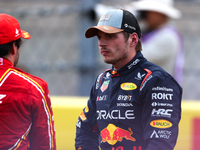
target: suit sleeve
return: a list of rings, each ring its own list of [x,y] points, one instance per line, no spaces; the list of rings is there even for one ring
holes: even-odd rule
[[[76,126],[76,131],[75,146],[76,150],[99,150],[98,146],[99,146],[98,140],[99,136],[99,131],[97,122],[96,117],[97,119],[96,112],[96,101],[95,86],[93,86],[91,92],[90,97],[87,103],[87,105],[82,111],[78,119]]]
[[[53,113],[47,84],[45,83],[43,87],[43,94],[40,93],[36,94],[37,96],[38,97],[34,96],[32,99],[32,127],[29,135],[30,141],[30,150],[56,150],[55,130],[54,123]]]
[[[142,93],[142,98],[144,106],[143,109],[142,118],[144,131],[143,136],[147,144],[145,150],[173,150],[175,146],[177,140],[178,134],[178,125],[181,118],[181,105],[182,93],[182,89],[178,84],[172,77],[168,76],[157,76],[151,75],[148,80],[143,86]]]

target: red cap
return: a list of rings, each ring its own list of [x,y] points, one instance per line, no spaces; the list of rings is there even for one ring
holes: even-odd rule
[[[18,39],[20,38],[29,39],[31,38],[30,34],[28,32],[21,30],[19,22],[13,17],[7,14],[1,13],[0,14],[0,45],[3,44],[5,44]]]

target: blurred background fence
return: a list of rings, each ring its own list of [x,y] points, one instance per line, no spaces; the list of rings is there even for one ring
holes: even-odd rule
[[[40,77],[47,81],[49,87],[50,95],[71,96],[88,96],[90,92],[90,89],[97,75],[98,74],[111,66],[104,64],[98,51],[97,44],[95,39],[85,39],[84,34],[85,30],[90,26],[96,24],[93,12],[87,13],[85,10],[93,7],[95,3],[99,3],[107,5],[121,5],[132,1],[130,0],[67,0],[0,0],[0,13],[7,13],[17,18],[20,23],[22,29],[28,31],[32,36],[31,40],[25,40],[21,50],[21,54],[18,67],[32,74]],[[200,0],[175,0],[175,7],[182,11],[183,15],[181,19],[172,21],[181,33],[184,39],[185,59],[183,83],[183,100],[200,100],[200,89],[199,91],[200,72]]]

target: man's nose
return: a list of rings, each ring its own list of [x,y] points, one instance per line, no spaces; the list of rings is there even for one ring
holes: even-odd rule
[[[100,38],[102,39],[99,39],[98,43],[100,47],[107,45],[107,42],[105,38]]]

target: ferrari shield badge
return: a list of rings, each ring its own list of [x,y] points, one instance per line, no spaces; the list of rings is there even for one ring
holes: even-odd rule
[[[110,80],[106,81],[104,81],[100,89],[101,89],[102,92],[104,92],[108,87]]]

